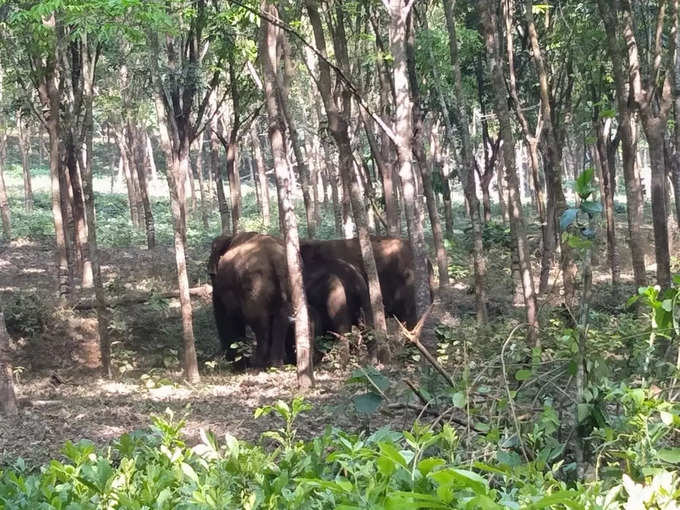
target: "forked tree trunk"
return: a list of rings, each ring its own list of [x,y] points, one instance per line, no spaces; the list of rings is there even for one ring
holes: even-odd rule
[[[272,151],[280,209],[279,214],[283,219],[286,260],[288,271],[288,281],[295,327],[298,384],[300,388],[308,388],[314,385],[312,348],[313,349],[308,311],[302,276],[302,261],[300,256],[297,223],[292,200],[292,174],[286,160],[286,152],[284,138],[284,120],[281,105],[277,99],[281,97],[281,87],[276,72],[277,66],[277,30],[271,23],[263,21],[261,39],[260,43],[265,95],[269,121],[269,135]],[[267,4],[266,0],[262,4],[262,10],[278,19],[276,7]]]
[[[7,416],[14,416],[18,414],[18,408],[14,388],[13,371],[10,354],[9,337],[5,324],[4,313],[0,309],[0,412]]]
[[[532,57],[538,74],[542,116],[544,123],[544,137],[546,146],[548,162],[545,166],[546,181],[549,197],[546,218],[546,227],[556,229],[552,232],[558,233],[559,220],[566,207],[566,202],[562,185],[562,164],[561,149],[558,143],[557,132],[552,112],[548,75],[539,43],[533,16],[533,5],[532,0],[525,0],[525,15],[532,52]],[[560,266],[561,264],[565,301],[568,306],[573,306],[575,297],[576,268],[573,260],[572,249],[564,238],[560,244],[561,252]],[[544,245],[544,250],[548,249]]]
[[[178,282],[183,334],[183,360],[184,374],[188,381],[194,383],[200,381],[198,369],[192,320],[193,315],[189,289],[189,284],[186,257],[186,223],[184,178],[189,168],[189,140],[174,139],[180,143],[179,147],[173,146],[168,129],[169,120],[163,102],[157,98],[156,108],[159,119],[159,126],[161,137],[161,144],[166,155],[167,179],[170,193],[174,235],[174,245]]]
[[[339,156],[339,170],[341,179],[346,185],[348,198],[352,203],[352,210],[356,223],[362,260],[368,281],[372,323],[376,329],[377,343],[377,353],[371,353],[372,358],[376,356],[385,362],[389,355],[384,344],[387,334],[387,328],[382,295],[367,223],[365,205],[359,191],[358,176],[354,171],[352,152],[349,138],[347,118],[350,101],[348,90],[342,89],[342,101],[346,107],[342,115],[332,92],[330,67],[324,59],[318,59],[319,77],[317,82],[328,120],[329,129],[337,145]],[[321,55],[326,56],[326,44],[316,0],[307,0],[306,5],[313,31],[316,44]],[[339,18],[338,23],[343,22]]]
[[[133,163],[132,151],[129,146],[126,135],[126,130],[125,126],[121,126],[115,133],[116,138],[118,145],[120,154],[119,171],[122,170],[126,185],[131,221],[135,228],[141,227],[142,223],[142,211],[140,207],[140,203],[138,190],[135,186],[135,181],[132,176],[134,161]]]
[[[45,122],[49,137],[49,159],[52,213],[55,229],[58,288],[58,297],[63,298],[71,294],[70,270],[67,249],[67,244],[65,232],[64,217],[62,208],[60,180],[59,175],[61,170],[59,128],[59,91],[55,74],[56,58],[56,50],[49,54],[45,63],[42,75],[42,80],[37,87],[42,107],[45,112]],[[55,24],[54,15],[42,21],[44,26],[48,31],[53,31]]]
[[[644,224],[644,201],[641,188],[639,168],[636,164],[637,144],[633,113],[630,106],[630,96],[633,92],[628,87],[627,67],[625,54],[625,50],[618,35],[615,12],[611,7],[610,2],[599,0],[598,4],[607,34],[607,50],[613,65],[614,84],[616,93],[617,114],[621,140],[623,175],[625,180],[629,242],[635,283],[637,287],[643,287],[647,285],[645,257],[645,239],[641,228]]]
[[[500,126],[500,135],[503,141],[506,182],[508,186],[508,199],[510,226],[514,245],[513,249],[519,268],[529,330],[527,340],[531,344],[539,346],[537,304],[533,276],[520,196],[519,183],[513,146],[515,146],[509,110],[506,97],[500,49],[497,36],[498,30],[495,13],[494,0],[485,0],[479,7],[494,97],[495,108]]]
[[[21,155],[24,192],[24,208],[26,212],[31,212],[33,209],[33,196],[30,169],[30,152],[31,134],[30,129],[27,123],[22,117],[20,112],[17,112],[17,122],[19,145]]]

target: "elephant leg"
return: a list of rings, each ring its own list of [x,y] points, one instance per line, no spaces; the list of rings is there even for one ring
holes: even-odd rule
[[[255,367],[261,368],[266,366],[270,358],[271,344],[271,320],[269,315],[264,314],[256,319],[251,325],[256,337],[256,346],[252,364]]]
[[[238,315],[228,311],[219,297],[213,294],[213,310],[222,352],[226,359],[230,361],[234,360],[236,356],[236,351],[231,346],[235,341],[242,340],[245,336],[245,326],[242,320]]]
[[[273,316],[271,326],[271,332],[270,336],[271,342],[269,359],[272,365],[280,365],[285,363],[287,359],[287,340],[289,336],[289,331],[292,329],[288,313],[284,310],[282,310]]]

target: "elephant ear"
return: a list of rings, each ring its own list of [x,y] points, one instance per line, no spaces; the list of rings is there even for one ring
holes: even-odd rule
[[[209,275],[215,275],[217,272],[217,268],[219,260],[223,254],[227,252],[233,240],[233,236],[219,236],[212,241],[211,252],[207,265],[207,270]]]

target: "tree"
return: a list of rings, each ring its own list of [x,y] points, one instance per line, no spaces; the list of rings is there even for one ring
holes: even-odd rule
[[[176,3],[175,7],[190,7],[187,11],[174,11],[169,9],[165,14],[173,13],[177,17],[172,20],[180,30],[165,33],[147,32],[147,41],[150,48],[151,68],[162,147],[165,154],[173,220],[175,253],[182,320],[184,352],[183,361],[185,377],[191,382],[197,382],[199,378],[192,321],[192,310],[186,261],[186,204],[185,179],[190,173],[190,146],[200,132],[209,101],[220,79],[219,66],[214,69],[203,87],[199,87],[202,78],[201,71],[206,59],[209,44],[208,27],[212,14],[206,2],[200,1],[186,5],[181,1]],[[222,60],[218,56],[217,65]]]
[[[377,333],[379,345],[386,338],[387,330],[382,295],[367,224],[366,212],[358,184],[358,177],[354,170],[352,151],[348,131],[350,100],[350,91],[341,85],[335,88],[336,94],[332,93],[330,67],[326,58],[326,43],[316,0],[307,0],[306,6],[320,58],[318,60],[318,77],[316,81],[328,120],[328,128],[338,148],[340,178],[344,184],[343,189],[349,191],[352,207],[352,211],[357,229],[363,265],[368,279],[372,321]],[[339,26],[344,23],[341,17],[335,21]],[[388,355],[383,349],[379,348],[383,356]],[[340,10],[335,14],[342,15]],[[346,61],[344,67],[349,67]]]
[[[284,118],[281,103],[281,85],[278,73],[278,35],[276,27],[270,22],[263,18],[261,27],[260,56],[262,65],[264,89],[269,122],[269,135],[274,163],[280,217],[282,218],[288,275],[288,279],[295,330],[298,384],[300,388],[308,388],[314,385],[313,370],[312,343],[308,311],[302,276],[302,262],[299,249],[299,241],[297,222],[292,203],[292,175],[286,160]],[[274,19],[278,18],[277,8],[265,0],[262,4],[262,11]]]
[[[463,186],[472,226],[473,238],[473,258],[477,319],[479,323],[485,324],[488,319],[486,285],[486,263],[482,238],[482,228],[475,182],[473,149],[468,127],[470,116],[464,103],[464,97],[454,16],[455,0],[442,0],[444,8],[448,33],[450,60],[453,72],[455,93],[457,100],[454,104],[455,116],[458,120],[461,138],[462,164],[460,168],[460,176]]]
[[[514,251],[518,260],[524,300],[529,328],[528,343],[538,344],[538,311],[532,270],[520,195],[515,158],[515,154],[513,148],[515,144],[510,119],[510,113],[505,94],[500,46],[497,39],[498,27],[493,0],[486,0],[479,4],[481,20],[487,53],[492,86],[494,93],[494,103],[504,147],[503,154],[505,166],[505,177],[507,185],[509,218]]]
[[[9,336],[5,324],[4,313],[0,309],[0,411],[7,416],[13,416],[18,414],[18,410],[13,381],[14,377],[9,350]]]

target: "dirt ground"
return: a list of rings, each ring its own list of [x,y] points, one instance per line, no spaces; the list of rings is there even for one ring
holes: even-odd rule
[[[280,426],[271,415],[255,420],[254,409],[281,399],[289,401],[297,394],[294,367],[236,374],[224,366],[211,364],[218,349],[209,295],[194,296],[194,323],[202,382],[195,387],[183,382],[177,356],[181,339],[178,305],[172,298],[160,307],[150,301],[116,308],[113,325],[113,356],[118,373],[113,380],[103,380],[98,373],[99,360],[96,323],[91,313],[55,308],[53,295],[56,284],[53,246],[46,244],[16,240],[0,247],[0,305],[17,315],[7,319],[27,328],[39,316],[32,336],[10,331],[21,414],[15,421],[0,417],[0,467],[22,457],[35,466],[58,455],[64,442],[87,438],[102,446],[126,432],[150,426],[150,416],[168,410],[187,422],[184,431],[189,444],[198,440],[200,428],[211,429],[220,437],[225,431],[243,440],[258,441],[262,432]],[[329,424],[352,432],[388,424],[397,429],[408,428],[418,414],[411,409],[383,409],[368,421],[355,413],[351,397],[364,389],[349,386],[346,381],[360,365],[357,359],[342,366],[331,358],[316,369],[316,387],[304,396],[313,404],[313,410],[299,418],[298,429],[303,438],[318,434]],[[176,285],[173,253],[168,247],[154,250],[116,248],[102,250],[102,271],[109,296],[138,296],[172,291]],[[436,347],[435,328],[441,324],[454,328],[474,313],[474,295],[466,283],[454,282],[436,298],[421,338],[433,351]],[[512,303],[512,283],[507,262],[489,257],[490,319],[522,314]],[[395,323],[391,325],[392,364],[384,369],[394,383],[387,395],[395,400],[408,391],[403,382],[414,369],[399,356],[405,342]],[[594,301],[603,308],[618,306],[608,293],[605,249],[597,250]],[[206,284],[206,275],[201,262],[208,247],[190,254],[189,272],[192,286]],[[631,281],[628,250],[622,249],[622,282]],[[635,292],[629,282],[623,293]]]
[[[261,433],[280,425],[271,415],[255,420],[253,414],[257,408],[280,399],[290,401],[297,393],[294,367],[234,373],[223,367],[210,368],[210,362],[217,347],[209,297],[197,296],[193,301],[202,381],[196,387],[183,382],[173,346],[179,342],[179,320],[176,300],[170,300],[160,317],[143,304],[133,304],[118,311],[128,325],[123,333],[114,331],[114,360],[119,371],[114,380],[103,380],[98,374],[99,357],[95,319],[86,312],[75,312],[71,309],[54,309],[53,293],[56,288],[54,253],[51,245],[22,241],[0,246],[0,302],[19,316],[14,319],[22,326],[36,315],[44,314],[39,333],[30,339],[10,330],[21,413],[16,420],[0,417],[0,466],[21,457],[34,466],[58,455],[64,442],[88,439],[102,446],[124,433],[150,426],[150,416],[171,410],[176,418],[187,421],[184,431],[189,444],[198,441],[200,428],[211,429],[219,437],[226,432],[244,440],[257,441]],[[301,417],[298,428],[302,436],[313,436],[329,425],[357,431],[389,423],[398,428],[408,427],[418,414],[411,410],[391,410],[372,416],[370,422],[354,413],[351,397],[360,389],[347,386],[346,381],[359,365],[358,359],[345,366],[333,362],[323,362],[316,372],[316,387],[304,396],[313,404],[313,411]],[[140,249],[112,249],[102,251],[102,269],[106,287],[110,294],[135,295],[173,290],[174,260],[171,250],[162,248],[150,252]],[[437,299],[423,334],[423,340],[433,345],[434,325],[443,323],[455,326],[461,314],[473,311],[473,297],[459,285]],[[190,264],[193,286],[205,283],[205,276],[199,263]],[[397,382],[407,374],[408,369],[395,366],[384,368]],[[159,322],[173,325],[175,338],[168,340],[158,330]],[[392,324],[393,350],[398,350],[401,340],[396,324]],[[163,365],[167,353],[173,354],[167,367]]]

